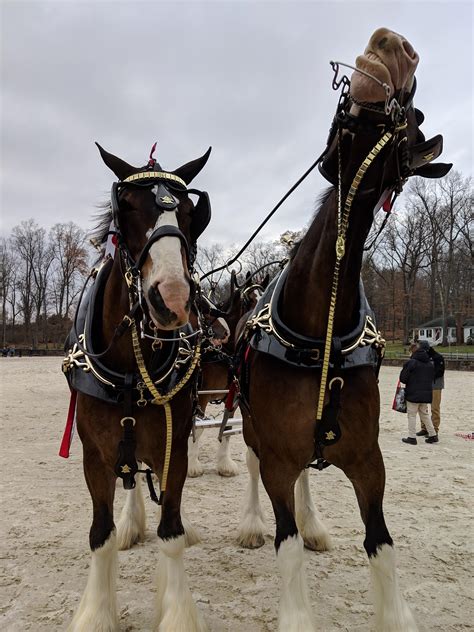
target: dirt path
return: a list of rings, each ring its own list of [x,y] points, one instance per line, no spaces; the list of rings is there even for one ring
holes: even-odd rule
[[[60,372],[60,358],[0,358],[1,392],[1,527],[0,629],[12,632],[65,630],[86,583],[89,558],[90,499],[82,475],[80,442],[76,438],[69,461],[56,457],[68,407],[68,387]],[[389,410],[399,368],[385,367],[381,375],[382,410],[381,443],[387,469],[386,520],[398,550],[401,585],[423,632],[454,632],[473,629],[473,547],[472,508],[474,443],[453,435],[457,431],[472,431],[474,373],[448,372],[442,406],[442,424],[439,445],[404,446],[399,440],[406,432],[406,417]],[[242,550],[234,542],[246,481],[243,438],[233,438],[233,453],[242,473],[234,479],[222,479],[214,472],[216,433],[210,430],[205,436],[202,457],[206,470],[203,477],[187,481],[183,504],[192,523],[200,529],[204,542],[186,552],[185,561],[191,588],[212,632],[274,632],[278,605],[278,583],[273,546],[273,519],[266,494],[262,494],[268,527],[267,545],[256,551]],[[311,599],[320,632],[365,632],[372,631],[368,565],[362,543],[364,535],[352,486],[335,467],[310,476],[313,496],[334,539],[334,551],[323,553],[305,552]],[[130,551],[119,553],[118,599],[122,632],[151,630],[153,581],[157,555],[155,510],[153,504],[147,500],[149,524],[146,541]],[[117,489],[117,511],[123,502],[124,490]]]

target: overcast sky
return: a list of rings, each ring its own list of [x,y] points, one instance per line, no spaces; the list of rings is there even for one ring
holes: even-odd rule
[[[1,196],[2,234],[7,234],[18,222],[33,217],[44,227],[71,220],[89,229],[95,205],[107,198],[114,177],[101,161],[94,140],[135,166],[146,164],[152,143],[158,140],[157,159],[168,171],[198,156],[212,144],[213,150],[208,164],[194,184],[210,192],[214,219],[199,243],[241,244],[278,200],[322,151],[338,98],[331,88],[331,58],[353,64],[376,27],[386,26],[406,36],[420,55],[416,104],[427,116],[422,128],[427,138],[441,132],[444,136],[443,162],[452,162],[465,176],[473,174],[473,3],[451,1],[343,2],[170,2],[114,1],[10,2],[1,0],[2,25]],[[301,229],[312,215],[315,199],[326,183],[316,172],[285,204],[263,233],[263,238],[274,238],[287,229]]]

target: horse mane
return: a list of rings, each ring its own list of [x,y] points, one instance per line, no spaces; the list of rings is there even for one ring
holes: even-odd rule
[[[105,243],[107,235],[109,231],[110,223],[112,219],[112,210],[110,201],[106,201],[98,204],[97,207],[98,211],[93,216],[93,220],[95,221],[95,225],[89,233],[89,238],[99,245]]]
[[[315,210],[308,226],[310,226],[313,222],[322,207],[327,201],[334,190],[335,186],[330,186],[322,191],[318,196],[315,203]],[[307,228],[304,233],[301,237],[293,246],[290,252],[289,257],[291,261],[295,257],[297,253],[301,243],[307,232],[308,228]]]

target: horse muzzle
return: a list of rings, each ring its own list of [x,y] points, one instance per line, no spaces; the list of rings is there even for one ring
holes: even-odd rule
[[[187,324],[189,320],[190,308],[190,304],[189,291],[187,297],[183,301],[183,296],[172,295],[168,296],[158,284],[150,288],[146,296],[150,311],[150,315],[155,323],[155,325],[164,330],[174,330]]]

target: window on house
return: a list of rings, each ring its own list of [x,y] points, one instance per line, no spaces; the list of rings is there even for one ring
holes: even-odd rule
[[[426,336],[427,338],[431,338],[432,336],[432,329],[427,329],[426,332]]]
[[[425,331],[424,329],[420,329],[419,332],[419,336],[423,336],[425,335]]]

